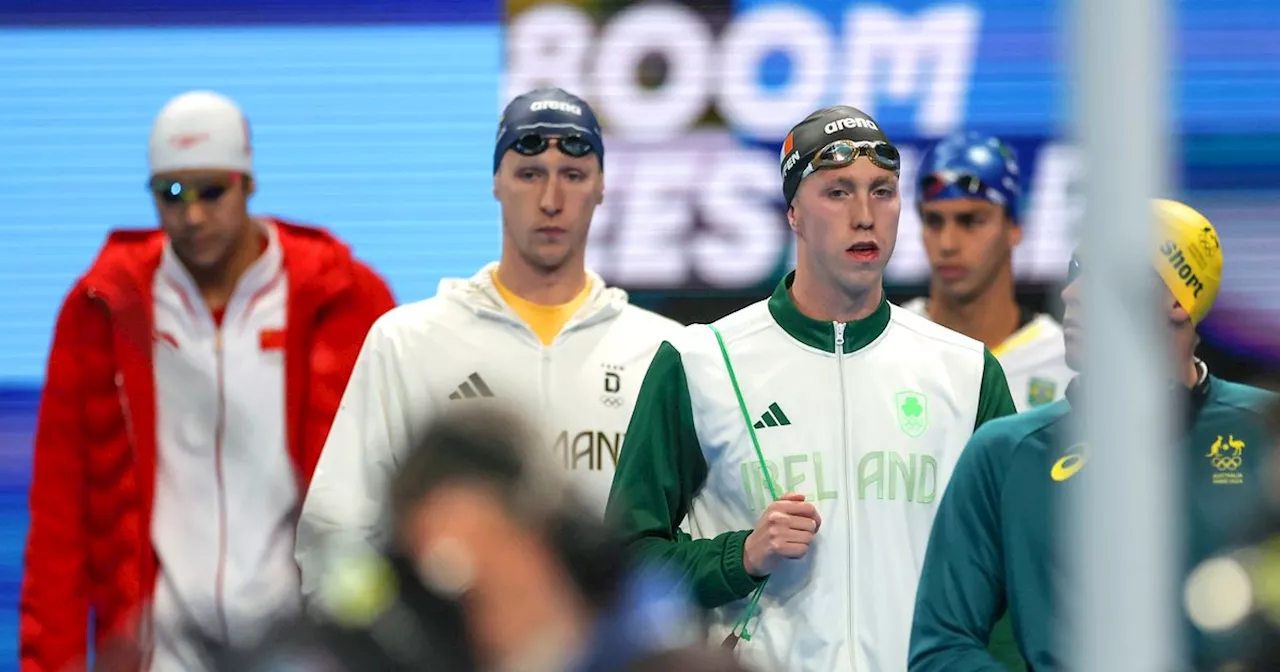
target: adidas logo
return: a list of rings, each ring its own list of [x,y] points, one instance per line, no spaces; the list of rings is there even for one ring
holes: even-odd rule
[[[482,397],[490,398],[495,396],[487,385],[479,375],[478,373],[472,373],[468,378],[468,380],[459,385],[457,390],[449,395],[449,399],[454,400]]]
[[[776,402],[771,404],[766,412],[762,415],[760,420],[756,421],[753,426],[757,429],[762,429],[766,427],[788,426],[792,423]]]

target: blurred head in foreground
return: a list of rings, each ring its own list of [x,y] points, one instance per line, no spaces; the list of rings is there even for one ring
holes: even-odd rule
[[[1158,235],[1154,237],[1153,266],[1161,280],[1163,308],[1173,340],[1173,351],[1177,358],[1180,376],[1190,387],[1201,375],[1192,359],[1199,340],[1195,329],[1209,313],[1216,299],[1221,281],[1223,265],[1223,255],[1215,228],[1201,213],[1186,205],[1175,201],[1158,199],[1153,201]],[[1080,371],[1082,359],[1082,283],[1077,281],[1088,262],[1078,250],[1071,260],[1065,288],[1062,293],[1064,308],[1064,327],[1067,363],[1075,371]]]
[[[400,545],[426,589],[453,597],[461,607],[465,627],[480,669],[561,670],[608,670],[688,642],[694,630],[686,595],[664,576],[633,567],[624,545],[583,505],[532,428],[521,415],[489,404],[460,409],[438,422],[404,462],[392,485],[391,502]]]
[[[487,405],[456,410],[434,425],[405,461],[392,483],[391,502],[401,549],[415,566],[420,580],[431,590],[455,597],[462,607],[465,624],[482,668],[500,668],[520,661],[531,669],[562,669],[587,639],[596,602],[607,598],[617,579],[602,572],[581,584],[556,544],[568,510],[569,488],[543,459],[536,436],[519,414]],[[598,543],[600,552],[606,552],[602,532],[584,526],[578,530],[582,543]]]

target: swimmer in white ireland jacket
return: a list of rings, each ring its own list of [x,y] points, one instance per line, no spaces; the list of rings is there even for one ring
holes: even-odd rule
[[[977,426],[1015,410],[1003,372],[985,345],[886,302],[882,274],[895,246],[900,210],[898,152],[873,119],[855,108],[838,106],[817,111],[798,124],[785,139],[780,157],[788,220],[797,237],[797,265],[770,297],[709,325],[692,325],[660,347],[641,388],[611,491],[607,516],[622,528],[637,551],[682,572],[702,605],[712,609],[712,637],[734,645],[743,661],[761,670],[844,672],[897,672],[905,669],[916,586],[936,506],[959,454]]]

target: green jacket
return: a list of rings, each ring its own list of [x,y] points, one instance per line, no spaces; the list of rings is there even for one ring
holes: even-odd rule
[[[1004,669],[987,653],[986,644],[998,617],[1008,610],[1017,644],[1031,668],[1038,672],[1059,669],[1064,665],[1057,638],[1064,628],[1063,616],[1057,610],[1053,586],[1067,580],[1055,552],[1058,502],[1088,476],[1088,448],[1079,442],[1071,411],[1077,385],[1074,380],[1065,400],[987,424],[975,434],[956,467],[933,528],[919,588],[910,649],[910,672],[952,671],[993,672]],[[1232,538],[1231,522],[1243,511],[1259,510],[1263,495],[1262,452],[1267,443],[1262,408],[1271,395],[1264,391],[1209,376],[1189,394],[1189,428],[1184,446],[1187,537],[1184,571],[1224,547]],[[1204,645],[1190,632],[1195,651]]]

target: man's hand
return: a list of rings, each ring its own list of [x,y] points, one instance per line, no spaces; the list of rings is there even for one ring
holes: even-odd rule
[[[751,576],[758,578],[771,574],[784,558],[800,558],[805,556],[813,539],[821,524],[821,519],[816,507],[806,502],[804,494],[788,493],[770,504],[760,517],[754,529],[745,540],[743,552],[743,566]]]

